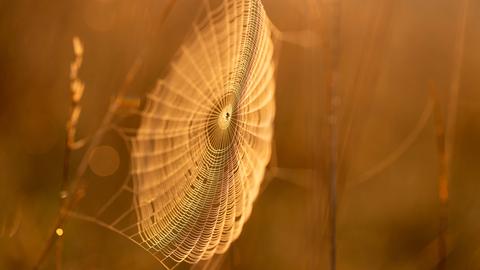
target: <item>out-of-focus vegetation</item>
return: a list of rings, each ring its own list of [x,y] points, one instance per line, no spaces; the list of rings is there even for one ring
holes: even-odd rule
[[[480,1],[470,0],[466,13],[465,28],[461,27],[464,1],[450,0],[329,0],[263,0],[265,8],[272,21],[280,30],[292,33],[303,31],[297,38],[314,45],[307,47],[286,43],[281,46],[276,92],[275,157],[279,171],[260,195],[241,235],[224,257],[224,269],[328,269],[330,248],[328,215],[330,126],[328,73],[333,69],[325,65],[330,38],[336,39],[334,76],[335,80],[338,136],[337,223],[337,269],[347,270],[374,269],[434,269],[439,263],[439,229],[444,209],[448,218],[446,269],[480,269],[480,201],[479,197],[480,127]],[[85,86],[77,132],[77,138],[87,138],[97,129],[112,97],[120,88],[139,55],[144,60],[128,91],[130,98],[141,97],[164,75],[170,58],[187,32],[200,4],[195,1],[177,0],[165,21],[161,15],[169,1],[83,0],[64,1],[60,0],[36,1],[0,1],[0,269],[30,269],[38,258],[58,212],[65,140],[65,124],[69,116],[70,100],[70,65],[73,60],[72,38],[79,35],[84,45],[83,63],[79,75]],[[63,269],[160,269],[158,262],[143,250],[116,234],[93,224],[72,220],[63,230],[61,264]],[[86,174],[88,185],[85,209],[110,196],[110,187],[117,185],[129,168],[128,152],[121,138],[108,132],[91,160],[90,169]],[[449,183],[448,207],[442,207],[439,200],[440,158],[436,120],[439,116],[448,122],[452,85],[459,74],[457,110],[454,119],[451,158],[448,165]],[[84,151],[72,152],[71,166],[75,169]],[[55,248],[43,267],[55,270]],[[334,20],[340,22],[335,31],[324,25]],[[329,12],[337,2],[338,13]]]

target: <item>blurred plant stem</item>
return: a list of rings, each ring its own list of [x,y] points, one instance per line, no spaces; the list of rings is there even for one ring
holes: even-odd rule
[[[449,197],[449,183],[452,177],[452,161],[453,149],[455,141],[456,123],[459,93],[461,84],[461,77],[464,54],[465,40],[467,19],[467,15],[469,4],[469,0],[465,0],[460,3],[460,13],[454,48],[454,56],[452,68],[452,76],[449,91],[448,102],[446,110],[446,118],[443,115],[438,97],[437,91],[434,86],[432,91],[436,106],[436,117],[435,122],[436,130],[439,174],[438,179],[438,195],[440,206],[438,251],[439,261],[437,266],[437,270],[446,270],[447,250],[448,213]]]
[[[126,77],[124,82],[118,92],[116,97],[110,105],[98,129],[89,142],[88,147],[83,156],[71,181],[66,188],[61,191],[62,200],[60,210],[53,227],[51,233],[37,262],[34,269],[39,269],[45,260],[50,250],[61,236],[55,231],[64,226],[68,215],[68,212],[74,208],[78,202],[84,195],[86,187],[85,178],[82,177],[88,168],[88,161],[94,149],[101,141],[105,132],[109,129],[117,111],[121,106],[124,95],[136,74],[142,61],[140,57],[138,57],[132,66]],[[67,178],[63,182],[68,183],[68,176],[69,160],[64,160],[64,170],[68,170],[64,174]],[[67,139],[66,149],[67,148],[71,149]],[[69,156],[65,155],[64,159],[69,159]]]
[[[434,115],[437,147],[438,163],[438,195],[440,204],[439,225],[439,231],[437,244],[438,259],[437,270],[444,270],[447,254],[446,231],[448,227],[448,174],[448,166],[445,149],[445,123],[438,96],[438,91],[435,85],[433,83],[430,87],[430,93],[435,105],[435,113]]]
[[[330,269],[335,270],[337,267],[337,238],[336,234],[337,222],[337,202],[338,198],[337,194],[338,176],[338,107],[340,103],[340,97],[338,91],[338,87],[339,73],[338,68],[340,57],[340,20],[341,4],[340,0],[331,0],[327,1],[323,1],[321,5],[323,10],[323,20],[320,35],[322,35],[322,45],[324,49],[325,83],[327,106],[328,142],[328,146],[325,148],[329,150],[327,176],[329,184],[329,208],[328,215],[330,249],[329,258]]]
[[[63,172],[63,176],[60,188],[60,203],[61,205],[63,200],[69,195],[65,189],[68,184],[70,169],[70,157],[71,151],[82,146],[83,142],[75,142],[75,138],[77,126],[81,111],[81,107],[80,102],[84,91],[85,85],[79,78],[78,73],[82,65],[84,48],[80,39],[76,35],[73,39],[73,47],[75,58],[70,67],[70,78],[71,82],[70,87],[70,99],[71,103],[70,110],[70,115],[66,125],[66,136],[64,150]],[[61,238],[57,241],[55,257],[56,255],[56,267],[58,270],[62,268],[61,258],[63,246],[63,238]]]
[[[75,79],[82,60],[77,57],[72,64],[71,69],[72,88],[79,88],[75,91],[72,91],[72,108],[71,116],[67,125],[67,135],[64,162],[64,170],[60,197],[62,198],[60,209],[49,237],[33,269],[39,269],[44,262],[49,252],[61,236],[56,233],[56,230],[64,226],[69,212],[74,209],[79,200],[84,196],[86,186],[85,179],[82,177],[88,168],[88,161],[94,149],[101,141],[105,132],[109,130],[112,125],[115,115],[124,103],[124,97],[127,90],[137,73],[143,61],[142,54],[137,57],[137,58],[128,72],[123,83],[109,107],[98,129],[88,143],[88,147],[84,154],[70,183],[66,185],[69,182],[70,152],[78,146],[74,141],[76,122],[80,113],[80,109],[78,103],[83,93],[84,84],[79,84]],[[160,16],[160,25],[164,24],[176,1],[174,0],[169,0],[166,4]],[[83,56],[83,47],[78,39],[74,39],[74,51],[76,56]],[[60,243],[58,248],[62,249],[63,243]]]

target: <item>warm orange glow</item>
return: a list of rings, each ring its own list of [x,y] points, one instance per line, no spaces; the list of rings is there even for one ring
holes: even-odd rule
[[[46,269],[271,270],[447,270],[480,269],[480,0],[147,0],[50,0],[46,1],[0,0],[0,269]]]

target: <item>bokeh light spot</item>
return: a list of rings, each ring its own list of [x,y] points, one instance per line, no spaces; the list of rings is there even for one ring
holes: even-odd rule
[[[57,236],[62,236],[64,232],[62,228],[57,228],[55,232],[56,232]]]
[[[89,166],[92,172],[97,175],[102,177],[109,176],[113,174],[118,170],[120,161],[118,151],[113,148],[114,147],[104,145],[103,146],[99,146],[94,149],[90,157],[89,162]]]

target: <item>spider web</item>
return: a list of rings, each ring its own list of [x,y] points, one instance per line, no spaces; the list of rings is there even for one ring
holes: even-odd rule
[[[216,253],[224,253],[233,241],[239,237],[243,225],[249,217],[263,179],[266,166],[270,159],[275,109],[274,98],[274,46],[272,38],[273,28],[259,0],[224,0],[213,8],[206,0],[203,4],[203,11],[192,26],[192,31],[181,45],[165,78],[159,81],[154,89],[147,94],[144,108],[137,112],[140,119],[140,127],[133,129],[117,128],[127,142],[131,159],[129,175],[118,191],[92,216],[72,213],[74,217],[94,222],[126,237],[150,252],[167,268],[174,268],[182,262],[193,263],[209,259]],[[129,197],[129,204],[119,209],[117,202],[124,196]]]

